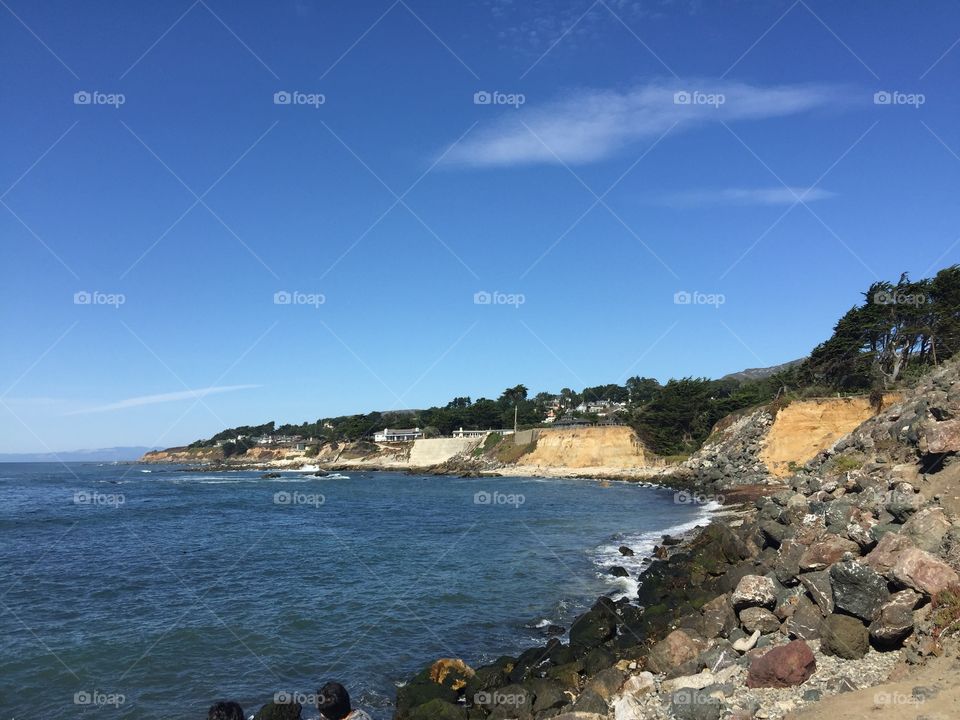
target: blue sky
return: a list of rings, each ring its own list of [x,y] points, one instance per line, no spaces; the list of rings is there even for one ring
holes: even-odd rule
[[[828,336],[833,323],[874,279],[925,275],[960,260],[958,91],[960,8],[954,3],[725,2],[592,0],[332,2],[2,2],[0,9],[0,200],[3,277],[0,300],[5,341],[0,360],[0,453],[135,444],[168,446],[211,434],[226,425],[442,404],[455,395],[492,396],[521,381],[534,392],[620,381],[633,374],[657,377],[712,376],[800,357]],[[681,292],[698,293],[688,305],[674,300]]]

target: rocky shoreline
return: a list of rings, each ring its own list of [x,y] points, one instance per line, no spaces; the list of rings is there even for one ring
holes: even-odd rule
[[[556,639],[476,669],[455,658],[438,659],[398,690],[395,719],[588,720],[784,718],[827,697],[878,685],[933,657],[958,652],[953,636],[960,628],[960,526],[955,455],[960,446],[960,386],[954,366],[934,374],[904,400],[863,425],[802,468],[783,487],[763,486],[729,491],[740,480],[711,472],[680,479],[683,484],[703,494],[729,493],[728,502],[739,502],[737,517],[717,520],[682,544],[658,546],[652,564],[642,572],[638,596],[617,601],[604,596],[570,625],[567,642]],[[879,709],[894,701],[879,695],[873,704]],[[925,702],[923,687],[910,702]]]

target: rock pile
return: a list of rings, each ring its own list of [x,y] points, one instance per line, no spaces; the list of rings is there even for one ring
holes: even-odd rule
[[[941,651],[943,627],[960,623],[960,520],[940,496],[925,493],[937,472],[949,472],[960,442],[960,375],[954,365],[933,375],[902,402],[865,423],[790,479],[787,487],[706,528],[684,545],[671,547],[644,572],[638,595],[633,601],[601,598],[572,624],[566,644],[558,639],[475,670],[455,664],[441,680],[428,668],[398,691],[397,720],[437,718],[599,720],[762,718],[776,719],[823,696],[882,682],[899,660],[914,663]],[[738,420],[745,437],[726,446],[746,447],[764,418],[756,414]],[[729,482],[727,471],[720,465],[715,482]]]

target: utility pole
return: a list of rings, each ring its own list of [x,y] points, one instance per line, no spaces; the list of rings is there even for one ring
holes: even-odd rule
[[[515,409],[514,430],[514,434],[516,435],[518,428],[517,420],[518,414],[518,405],[515,404]]]

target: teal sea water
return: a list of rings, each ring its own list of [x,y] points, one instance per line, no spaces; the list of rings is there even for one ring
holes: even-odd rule
[[[201,473],[163,466],[72,464],[0,464],[0,718],[200,718],[214,699],[237,699],[249,716],[278,692],[310,694],[328,679],[340,679],[375,719],[390,718],[396,685],[437,657],[461,657],[474,666],[543,641],[547,623],[564,625],[600,595],[632,593],[636,580],[611,578],[605,571],[612,563],[626,566],[635,577],[661,533],[682,531],[704,521],[703,507],[675,502],[673,491],[633,484],[514,478],[467,479],[383,473],[350,473],[336,480],[289,472],[268,480],[258,472]],[[621,558],[616,549],[623,543],[636,549],[636,558]]]

